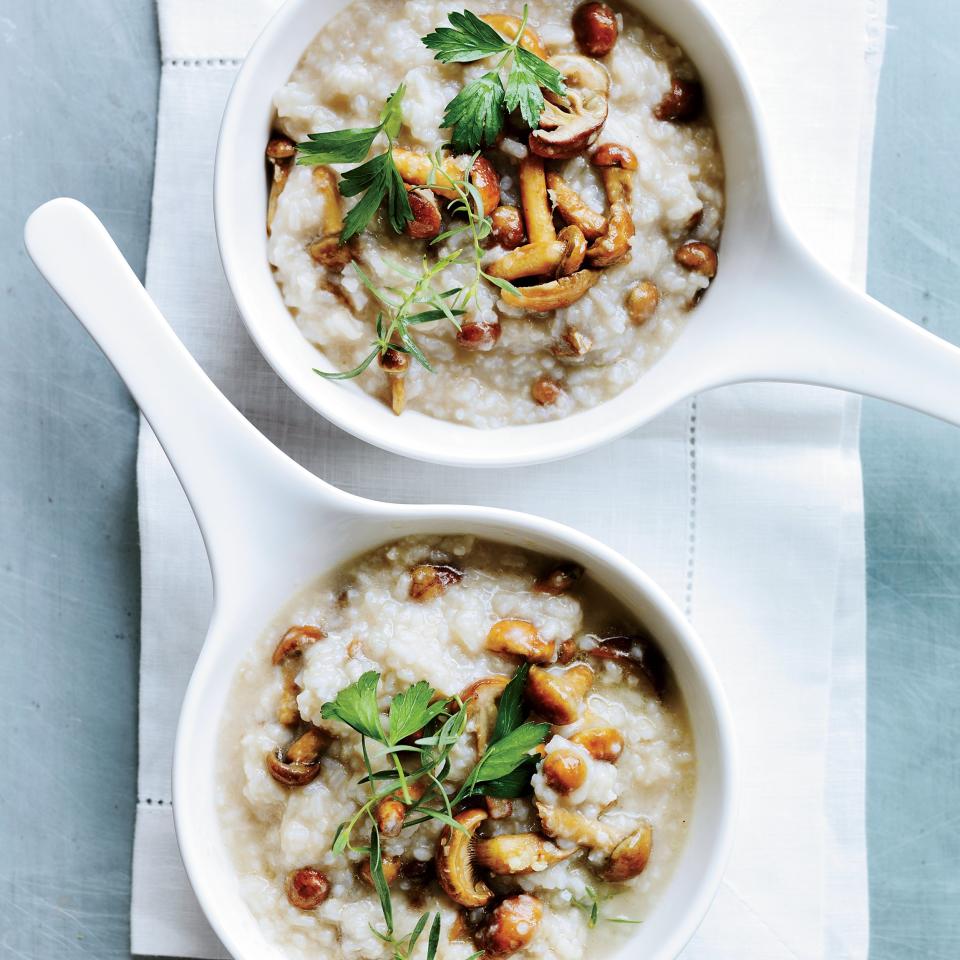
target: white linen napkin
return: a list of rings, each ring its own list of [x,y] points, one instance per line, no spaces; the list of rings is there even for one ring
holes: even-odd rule
[[[600,450],[563,463],[499,474],[446,469],[405,461],[361,444],[325,423],[291,394],[262,361],[241,325],[219,267],[211,213],[212,164],[219,119],[240,59],[278,0],[158,0],[163,57],[155,185],[147,286],[186,344],[223,391],[273,441],[320,476],[351,492],[387,500],[491,503],[548,515],[581,528],[620,550],[650,572],[685,609],[713,652],[733,706],[742,762],[742,802],[734,854],[718,897],[685,956],[691,960],[867,957],[868,928],[864,815],[864,583],[862,495],[858,448],[859,400],[813,388],[761,385],[720,389],[672,410],[646,428]],[[744,52],[765,111],[785,202],[803,234],[836,270],[863,281],[869,174],[877,75],[882,52],[885,0],[809,0],[800,7],[775,0],[713,0],[716,11]],[[173,832],[169,779],[175,718],[211,609],[209,577],[198,532],[178,483],[148,427],[141,428],[138,468],[142,554],[142,627],[139,791],[134,855],[131,930],[133,953],[206,958],[227,956],[200,914],[181,866]]]

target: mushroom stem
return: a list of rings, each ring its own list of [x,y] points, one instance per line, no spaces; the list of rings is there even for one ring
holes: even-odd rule
[[[392,347],[379,356],[378,363],[387,375],[389,384],[391,408],[398,417],[405,408],[405,377],[409,368],[409,355]]]
[[[490,275],[510,281],[526,277],[552,275],[559,267],[567,250],[567,243],[559,240],[553,240],[526,244],[511,251],[492,263],[487,271]]]
[[[543,159],[531,154],[521,160],[519,166],[519,176],[521,203],[528,236],[531,244],[555,241],[556,235],[547,190]]]
[[[579,227],[587,239],[593,240],[603,235],[607,227],[607,221],[601,214],[589,207],[579,194],[571,187],[559,173],[551,171],[546,174],[547,186],[551,194],[557,211],[567,223]]]
[[[337,175],[329,166],[315,166],[312,172],[313,182],[317,191],[323,198],[323,209],[321,223],[321,235],[309,244],[307,249],[312,259],[334,272],[341,272],[352,259],[352,251],[350,245],[342,244],[340,237],[343,225],[342,207]]]
[[[594,267],[608,267],[624,259],[630,253],[630,242],[635,233],[635,228],[632,215],[632,190],[633,172],[637,167],[637,157],[629,148],[613,143],[604,143],[599,146],[592,156],[591,161],[594,166],[600,167],[606,195],[610,209],[607,232],[587,250],[587,257]]]
[[[286,184],[293,161],[288,158],[275,159],[271,157],[272,175],[268,200],[267,217],[267,234],[270,235],[280,196]]]
[[[306,646],[324,638],[326,634],[320,627],[308,625],[290,627],[281,638],[276,647],[272,656],[273,665],[281,667],[283,682],[280,699],[277,710],[277,720],[287,727],[300,722],[300,716],[297,698],[301,690],[295,680],[300,670],[302,654]]]
[[[535,312],[547,312],[571,305],[584,296],[600,277],[599,271],[584,269],[571,275],[537,285],[519,288],[519,297],[506,290],[501,293],[501,298],[505,304]]]

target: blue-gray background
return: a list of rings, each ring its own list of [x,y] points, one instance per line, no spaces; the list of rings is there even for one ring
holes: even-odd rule
[[[0,956],[28,960],[127,957],[129,876],[135,794],[139,579],[134,477],[137,418],[131,399],[95,347],[35,274],[19,242],[22,223],[32,208],[56,193],[76,196],[97,210],[141,276],[148,228],[159,66],[153,0],[88,0],[83,5],[54,0],[0,0],[0,361],[0,718],[6,730],[0,740]],[[868,569],[868,814],[873,960],[953,960],[960,955],[960,529],[960,432],[911,413],[868,400],[863,419]],[[960,192],[956,187],[960,145],[960,5],[954,0],[889,0],[889,36],[881,87],[873,185],[869,288],[874,295],[930,329],[960,342]]]

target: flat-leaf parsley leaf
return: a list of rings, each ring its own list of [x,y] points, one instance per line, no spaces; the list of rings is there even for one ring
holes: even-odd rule
[[[519,108],[524,121],[533,129],[538,125],[545,103],[541,87],[560,97],[566,94],[562,75],[555,67],[519,45],[529,16],[525,4],[520,26],[513,40],[505,40],[490,26],[470,11],[448,14],[451,27],[439,27],[422,40],[440,62],[472,62],[493,55],[502,54],[494,69],[466,85],[446,107],[442,126],[451,128],[451,142],[455,150],[470,151],[493,144],[503,125],[507,113]],[[506,86],[501,82],[500,71],[509,63]]]
[[[364,736],[385,743],[385,736],[381,725],[377,695],[380,674],[375,671],[367,671],[356,682],[341,690],[333,701],[325,702],[321,708],[321,714],[324,719],[336,719],[342,721]]]
[[[393,160],[392,148],[402,126],[402,103],[406,87],[402,83],[387,99],[380,115],[380,122],[375,126],[309,134],[307,140],[298,145],[297,164],[314,165],[337,163],[358,163],[364,160],[378,135],[383,132],[388,139],[387,150],[343,174],[338,188],[345,198],[364,194],[345,218],[339,242],[345,243],[365,228],[385,200],[387,216],[394,231],[400,234],[408,222],[414,219],[404,184]]]

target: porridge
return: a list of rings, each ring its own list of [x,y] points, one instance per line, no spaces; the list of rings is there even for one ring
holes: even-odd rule
[[[722,158],[693,66],[674,42],[632,11],[570,0],[534,0],[512,13],[474,13],[449,0],[354,0],[312,42],[288,82],[275,94],[276,130],[267,148],[272,184],[268,215],[268,255],[283,297],[305,338],[318,348],[319,375],[352,380],[400,413],[406,408],[480,428],[539,422],[598,405],[633,384],[667,349],[714,277],[724,210]]]
[[[670,877],[685,842],[696,786],[696,756],[682,698],[658,649],[626,611],[572,564],[548,564],[533,553],[465,536],[407,538],[374,551],[296,597],[239,667],[222,726],[218,802],[222,830],[237,871],[242,896],[269,939],[293,960],[327,956],[333,960],[498,958],[512,955],[533,960],[578,960],[614,949],[646,915]]]

